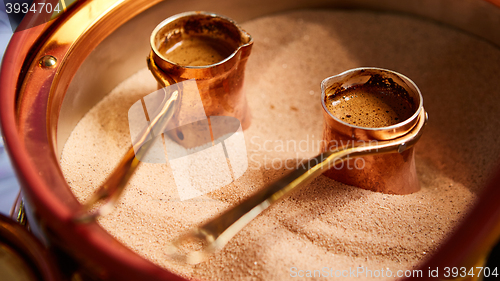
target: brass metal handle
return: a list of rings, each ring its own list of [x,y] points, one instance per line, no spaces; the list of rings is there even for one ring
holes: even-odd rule
[[[237,205],[218,216],[183,235],[179,236],[166,249],[167,255],[180,262],[194,264],[202,262],[211,254],[220,249],[236,234],[258,215],[272,204],[289,192],[307,183],[332,166],[349,158],[360,157],[369,155],[398,152],[400,153],[413,146],[422,134],[422,129],[426,123],[428,116],[422,107],[418,123],[405,135],[395,139],[375,143],[371,142],[367,145],[365,143],[353,146],[344,146],[338,150],[325,152],[309,160],[294,171],[270,185],[262,189]],[[203,243],[202,249],[194,251],[182,248],[191,242]]]
[[[147,64],[149,69],[153,75],[154,77],[163,88],[176,83],[176,81],[170,76],[165,73],[159,69],[155,63],[154,58],[154,52],[152,49],[147,59]]]
[[[84,205],[81,212],[76,215],[75,220],[79,222],[88,222],[94,220],[99,216],[107,214],[111,212],[121,195],[126,185],[139,165],[142,158],[149,150],[154,142],[148,141],[148,137],[154,131],[163,131],[169,121],[177,110],[181,99],[181,94],[179,89],[173,91],[169,97],[164,87],[175,85],[175,81],[170,77],[161,71],[159,71],[152,58],[152,53],[147,60],[148,66],[151,71],[158,82],[163,88],[165,92],[165,96],[159,108],[159,111],[154,114],[155,117],[150,121],[150,125],[141,132],[137,140],[129,149],[121,160],[118,165],[106,180]]]

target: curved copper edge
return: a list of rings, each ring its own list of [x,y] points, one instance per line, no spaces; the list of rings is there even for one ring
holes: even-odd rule
[[[23,192],[34,210],[40,214],[42,218],[52,218],[45,223],[62,233],[68,233],[61,224],[67,217],[66,208],[51,191],[51,187],[46,185],[38,171],[29,158],[29,155],[19,135],[16,110],[16,103],[19,98],[19,90],[18,86],[24,77],[26,69],[23,65],[37,39],[41,40],[52,23],[47,23],[36,27],[16,33],[12,39],[5,54],[1,70],[0,83],[0,120],[7,150],[11,156],[16,172],[23,187]],[[487,196],[482,195],[471,212],[458,228],[455,234],[442,246],[441,250],[450,250],[454,254],[452,258],[444,252],[437,253],[420,268],[426,270],[428,266],[434,266],[447,264],[458,265],[476,254],[471,252],[474,248],[479,247],[491,246],[492,235],[497,235],[500,231],[488,232],[489,227],[499,230],[500,210],[494,200],[500,198],[500,189],[496,186],[500,179],[500,171],[484,192],[489,192]],[[81,228],[68,232],[76,237],[62,237],[66,239],[80,242],[73,245],[98,246],[104,246],[104,250],[109,248],[113,252],[104,257],[98,256],[97,262],[102,262],[106,265],[111,264],[115,265],[114,270],[125,272],[120,276],[125,276],[130,280],[134,277],[127,274],[132,270],[146,269],[141,274],[142,278],[158,277],[151,280],[168,280],[167,276],[173,276],[172,280],[183,280],[174,275],[166,275],[164,270],[157,267],[135,265],[136,257],[126,257],[129,252],[124,246],[115,241],[112,245],[106,245],[107,240],[100,237],[102,229],[97,226],[89,226],[98,232],[93,234],[92,229]],[[89,4],[89,1],[80,1],[73,11]],[[88,244],[83,244],[81,238],[88,234]],[[486,0],[495,5],[500,6],[500,1],[494,0]],[[470,247],[464,247],[464,241],[470,241]],[[154,0],[147,4],[154,5],[160,0]],[[80,246],[84,251],[83,255],[89,252],[85,247]],[[111,258],[115,258],[122,263],[107,260]],[[122,8],[125,2],[131,3],[134,1],[122,1]],[[138,8],[134,5],[138,9],[134,13],[142,11],[142,7]],[[65,17],[63,16],[56,21],[61,22]],[[120,19],[113,23],[119,23],[125,21]],[[112,250],[116,245],[120,245],[117,250]],[[30,201],[34,197],[37,201]],[[104,231],[104,235],[109,235]],[[449,261],[444,261],[445,257]],[[124,15],[128,17],[132,15]]]
[[[57,270],[51,253],[46,249],[43,246],[36,238],[23,227],[14,221],[0,214],[0,236],[2,241],[21,254],[23,258],[28,259],[27,264],[34,265],[35,268],[32,268],[35,274],[40,275],[44,281],[55,281],[62,280]]]
[[[498,204],[500,197],[500,168],[483,191],[479,199],[466,217],[457,227],[454,231],[454,234],[449,236],[428,261],[424,262],[419,268],[426,274],[430,268],[433,269],[439,268],[439,276],[443,278],[443,271],[445,267],[466,267],[469,271],[470,267],[483,266],[485,265],[478,263],[488,256],[490,250],[495,244],[500,242],[500,208]],[[412,277],[404,280],[423,280],[420,278]]]

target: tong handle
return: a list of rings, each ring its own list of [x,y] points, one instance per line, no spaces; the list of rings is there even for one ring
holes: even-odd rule
[[[154,118],[150,121],[150,125],[141,132],[137,141],[131,146],[112,173],[108,177],[106,180],[92,196],[83,206],[82,210],[76,215],[75,221],[83,223],[95,220],[98,217],[110,213],[113,209],[124,190],[126,185],[139,165],[142,158],[149,150],[152,146],[154,142],[148,140],[148,136],[153,132],[153,128],[159,128],[162,132],[177,110],[180,102],[180,95],[179,90],[174,90],[167,100],[167,92],[165,88],[176,83],[173,79],[158,69],[154,62],[151,53],[147,60],[148,66],[154,76],[165,92],[165,97],[160,106],[160,110],[156,113]],[[102,202],[102,206],[98,204]]]

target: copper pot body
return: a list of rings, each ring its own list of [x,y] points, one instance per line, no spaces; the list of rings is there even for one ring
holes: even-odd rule
[[[252,37],[242,29],[232,20],[220,15],[204,12],[187,12],[170,17],[159,24],[152,33],[150,41],[153,59],[159,70],[176,82],[180,82],[191,79],[196,81],[206,117],[215,116],[230,116],[239,119],[243,130],[249,127],[251,120],[251,116],[243,88],[244,80],[245,66],[252,49],[253,41]],[[169,40],[177,40],[182,34],[211,37],[223,41],[233,49],[232,53],[222,61],[206,66],[186,66],[167,59],[160,51],[160,46]],[[184,94],[181,107],[173,119],[175,129],[167,132],[168,136],[185,147],[195,147],[201,144],[199,140],[204,138],[199,136],[200,132],[206,131],[198,126],[179,126],[179,124],[186,124],[191,122],[190,118],[197,114],[189,111],[194,107],[184,106],[196,102],[187,100],[193,97]],[[164,87],[159,84],[159,88]]]
[[[353,145],[357,143],[367,143],[394,139],[405,134],[417,124],[420,114],[423,109],[423,100],[419,89],[412,81],[405,76],[392,71],[378,68],[356,68],[328,78],[321,83],[322,95],[322,103],[324,122],[322,151],[334,150],[343,145]],[[373,75],[380,75],[385,79],[390,79],[405,89],[409,95],[409,100],[415,113],[409,119],[388,127],[374,128],[359,127],[345,122],[333,115],[326,107],[325,100],[329,92],[359,84],[364,84]],[[414,155],[414,146],[400,153],[393,153],[369,156],[355,159],[350,159],[331,168],[323,174],[329,177],[341,182],[368,190],[392,194],[408,194],[418,191],[420,187],[416,171]]]

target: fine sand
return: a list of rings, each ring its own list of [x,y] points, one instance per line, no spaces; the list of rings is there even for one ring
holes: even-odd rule
[[[244,175],[231,184],[199,197],[180,201],[169,164],[143,164],[131,180],[116,211],[98,220],[102,227],[135,252],[157,264],[187,277],[205,280],[287,280],[298,270],[345,269],[361,267],[371,270],[390,269],[392,273],[417,266],[436,250],[473,204],[500,154],[500,140],[497,136],[500,120],[498,116],[500,79],[500,51],[486,42],[451,28],[417,18],[398,15],[357,11],[297,11],[257,19],[241,24],[253,37],[255,44],[247,66],[245,89],[253,117],[251,126],[244,132],[249,165]],[[299,161],[319,153],[323,119],[320,98],[320,82],[327,77],[359,66],[374,66],[394,70],[411,78],[421,89],[430,120],[416,148],[416,165],[422,189],[417,193],[402,196],[377,193],[342,184],[321,176],[308,185],[272,206],[257,218],[208,261],[194,266],[185,266],[172,263],[163,252],[168,241],[231,206],[289,171]],[[131,144],[126,113],[133,103],[156,89],[156,82],[145,68],[122,83],[88,113],[75,128],[64,148],[61,161],[62,169],[77,198],[82,201],[89,197],[112,170]]]

